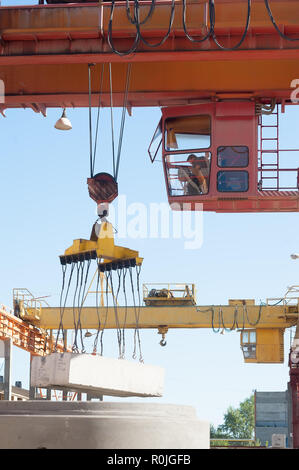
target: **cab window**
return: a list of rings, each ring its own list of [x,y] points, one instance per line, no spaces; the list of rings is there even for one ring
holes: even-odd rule
[[[181,151],[196,149],[205,149],[210,147],[211,143],[211,117],[208,115],[198,115],[196,116],[189,116],[169,118],[165,120],[165,147],[167,151]]]
[[[181,154],[170,154],[166,155],[165,160],[170,195],[177,196],[205,195],[209,192],[210,178],[211,152],[206,151],[205,152],[201,152]]]
[[[248,191],[249,184],[248,175],[248,171],[219,171],[217,175],[217,190],[220,192],[244,192]]]
[[[245,359],[255,359],[256,357],[256,331],[254,330],[246,330],[241,333],[241,346],[243,353]]]
[[[241,167],[247,167],[249,162],[249,151],[248,147],[244,146],[221,146],[223,147],[218,147],[217,152],[217,163],[219,167],[236,167],[234,168]]]

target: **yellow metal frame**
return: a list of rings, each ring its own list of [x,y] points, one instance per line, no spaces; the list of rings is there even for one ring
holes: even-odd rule
[[[259,328],[257,329],[247,329],[241,331],[240,339],[241,349],[242,349],[245,363],[284,363],[284,328]],[[255,333],[255,341],[244,341],[244,334],[248,334]]]
[[[139,255],[138,251],[132,250],[125,247],[115,245],[114,240],[114,233],[112,224],[108,222],[102,222],[97,240],[76,239],[70,247],[66,249],[63,256],[66,257],[71,256],[87,255],[90,253],[96,253],[96,258],[103,260],[99,263],[102,264],[121,260],[123,261],[131,259],[135,259],[137,265],[141,265],[143,260]]]
[[[196,305],[196,295],[195,284],[187,283],[170,283],[166,284],[158,283],[147,283],[143,285],[143,298],[145,305],[149,306],[170,305],[174,306],[177,305]],[[165,294],[161,296],[152,296],[150,295],[153,289],[163,294]]]

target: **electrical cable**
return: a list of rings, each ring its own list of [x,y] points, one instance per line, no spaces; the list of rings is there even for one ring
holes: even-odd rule
[[[260,322],[262,309],[263,305],[261,303],[259,309],[258,316],[255,322],[251,322],[249,319],[247,308],[246,304],[244,304],[243,307],[244,312],[246,315],[247,320],[250,326],[255,326]]]
[[[141,25],[145,24],[151,17],[154,11],[156,0],[151,0],[151,3],[149,11],[145,18],[140,22],[138,23]],[[127,16],[130,22],[135,25],[135,20],[133,20],[130,13],[129,0],[126,0],[126,10]],[[134,5],[135,7],[135,4]]]
[[[126,51],[119,51],[115,48],[112,37],[113,35],[113,30],[112,26],[113,22],[113,17],[115,6],[115,0],[112,0],[111,6],[110,17],[108,27],[108,42],[113,52],[122,56],[135,53],[141,40],[147,47],[154,48],[160,47],[169,37],[173,23],[175,11],[175,0],[172,0],[170,18],[167,32],[161,40],[155,44],[150,44],[142,35],[141,30],[141,26],[145,24],[152,16],[154,12],[156,4],[155,0],[152,0],[150,6],[149,11],[143,20],[140,22],[140,9],[139,0],[134,0],[133,13],[132,17],[128,0],[126,0],[126,11],[127,17],[131,24],[135,26],[136,30],[136,33],[134,41],[131,47]],[[234,47],[226,47],[220,44],[217,38],[215,31],[216,13],[214,0],[209,0],[209,29],[203,37],[198,39],[189,34],[186,23],[187,1],[183,0],[182,19],[183,29],[186,37],[193,43],[201,43],[210,38],[212,38],[217,47],[226,51],[233,51],[239,49],[243,43],[247,35],[249,28],[251,16],[251,0],[247,0],[247,15],[245,27],[240,40]],[[282,39],[290,41],[299,41],[299,38],[295,38],[289,37],[282,32],[274,19],[270,5],[268,0],[264,0],[265,6],[272,24]]]
[[[212,32],[212,37],[216,45],[222,50],[229,51],[233,51],[240,48],[244,41],[248,32],[250,22],[251,14],[251,0],[246,0],[248,1],[247,12],[247,16],[246,23],[242,36],[240,40],[234,47],[228,48],[221,45],[218,41],[214,30],[214,26],[213,25]],[[216,15],[215,11],[214,0],[210,0],[210,3],[213,4],[212,12],[213,12],[213,23],[215,26]]]
[[[191,42],[197,43],[201,43],[207,40],[212,34],[214,26],[212,21],[210,20],[212,19],[211,12],[211,8],[215,8],[212,6],[213,2],[209,1],[209,8],[210,24],[209,29],[206,35],[200,39],[196,39],[189,34],[187,29],[186,20],[186,13],[187,7],[186,0],[183,0],[182,19],[183,28],[186,36]]]
[[[169,22],[168,29],[166,33],[162,39],[158,42],[154,44],[149,43],[142,35],[140,28],[141,23],[139,21],[139,4],[138,0],[136,0],[138,6],[137,11],[137,16],[138,20],[136,24],[137,32],[140,36],[140,40],[148,47],[153,48],[157,48],[163,45],[169,37],[173,23],[174,19],[175,9],[175,0],[172,0],[171,4],[171,8]]]
[[[238,306],[235,306],[233,321],[233,323],[231,327],[226,327],[224,322],[223,311],[221,307],[221,320],[223,328],[225,331],[230,332],[238,328]]]
[[[113,34],[113,18],[115,6],[115,1],[117,0],[112,0],[111,4],[110,17],[108,25],[108,35],[107,37],[108,43],[113,53],[115,53],[120,56],[124,56],[129,55],[133,53],[137,50],[138,45],[140,41],[140,37],[136,29],[136,33],[135,38],[131,48],[126,51],[120,51],[115,48],[114,43],[112,38]],[[134,4],[134,6],[134,16],[136,9]],[[136,4],[136,0],[135,0],[135,4]]]
[[[214,323],[215,315],[215,311],[213,306],[212,308],[212,328],[214,333],[219,333],[219,332],[221,328],[220,312],[220,308],[219,306],[218,313],[218,326],[219,324],[218,328],[215,328]]]
[[[284,39],[290,41],[299,41],[299,38],[291,38],[285,35],[279,28],[273,16],[272,11],[269,4],[269,0],[264,0],[265,5],[269,15],[271,21],[274,27],[282,39]]]

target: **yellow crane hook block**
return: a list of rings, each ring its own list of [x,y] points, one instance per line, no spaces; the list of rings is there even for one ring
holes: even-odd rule
[[[98,267],[101,272],[109,271],[123,268],[139,266],[142,264],[143,258],[140,258],[138,252],[124,247],[114,245],[114,238],[113,227],[111,223],[106,221],[101,223],[99,233],[97,236],[94,224],[90,239],[91,240],[80,239],[76,239],[70,247],[65,250],[64,255],[60,256],[60,261],[62,265],[71,264],[94,259],[98,259]]]

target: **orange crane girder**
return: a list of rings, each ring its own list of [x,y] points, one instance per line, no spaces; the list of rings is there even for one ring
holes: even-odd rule
[[[0,109],[12,107],[31,107],[34,111],[44,113],[47,107],[88,106],[87,63],[95,63],[92,84],[92,105],[97,106],[100,86],[101,63],[113,63],[113,80],[114,106],[123,105],[127,62],[133,63],[128,102],[129,106],[153,106],[195,103],[203,99],[238,97],[263,97],[290,100],[290,82],[299,76],[299,43],[282,39],[272,24],[262,0],[253,0],[250,26],[242,48],[234,51],[221,51],[211,39],[200,43],[193,43],[185,35],[182,23],[182,0],[175,1],[175,17],[169,38],[161,47],[153,49],[141,43],[136,53],[122,57],[112,52],[107,39],[111,4],[107,2],[96,4],[73,4],[0,7],[0,78],[5,82],[6,98]],[[242,35],[246,19],[247,0],[218,0],[216,6],[216,19],[215,32],[220,43],[228,47],[235,45]],[[299,2],[292,0],[278,0],[270,4],[277,23],[285,35],[299,38]],[[113,19],[113,36],[116,47],[121,50],[128,50],[134,41],[135,27],[127,19],[125,2],[117,2]],[[158,1],[153,16],[142,28],[143,35],[151,43],[158,42],[168,29],[171,0]],[[208,27],[207,1],[198,0],[188,2],[186,19],[189,33],[196,37],[204,35]],[[107,72],[103,82],[102,106],[110,105],[109,77]],[[150,1],[140,2],[141,20],[148,12]]]

